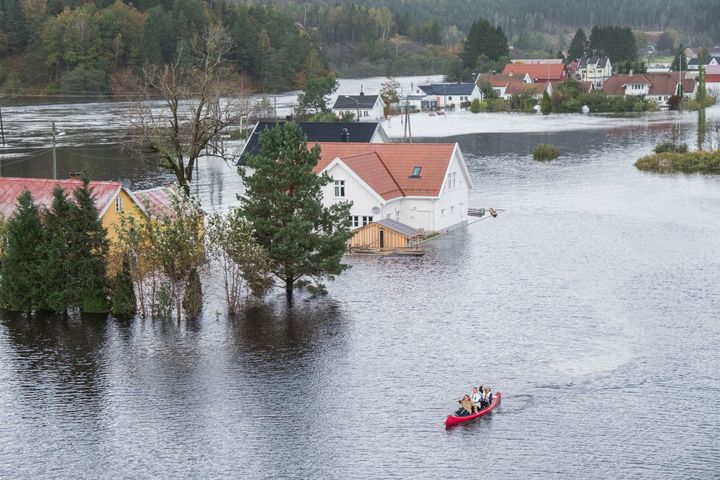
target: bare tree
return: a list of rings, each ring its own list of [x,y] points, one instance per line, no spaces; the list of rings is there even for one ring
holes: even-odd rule
[[[213,26],[202,36],[197,38],[188,46],[179,48],[174,63],[161,66],[148,65],[143,70],[144,99],[136,104],[132,110],[130,122],[133,128],[135,149],[146,162],[159,165],[175,174],[179,186],[188,193],[198,159],[204,155],[220,156],[224,158],[225,154],[216,144],[220,134],[229,126],[238,122],[246,113],[247,105],[239,100],[228,79],[232,73],[224,58],[230,47],[230,38],[221,26]],[[162,105],[158,106],[152,99],[162,98]]]

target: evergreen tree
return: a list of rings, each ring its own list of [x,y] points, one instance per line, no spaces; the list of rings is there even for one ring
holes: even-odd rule
[[[543,92],[543,96],[540,103],[541,111],[542,115],[548,115],[551,113],[552,109],[552,102],[547,90]]]
[[[113,278],[111,284],[111,292],[110,312],[116,316],[130,316],[136,313],[137,300],[135,294],[133,283],[131,276],[129,262],[126,255],[123,259],[121,268]]]
[[[588,45],[587,37],[583,29],[579,28],[571,41],[568,51],[570,61],[578,59],[582,57],[586,56],[586,52]]]
[[[683,44],[680,44],[676,52],[671,65],[671,71],[681,71],[685,72],[688,68],[687,63],[687,58],[685,54],[685,48]]]
[[[663,32],[659,37],[655,47],[659,51],[672,51],[674,48],[674,40],[672,36],[667,32]]]
[[[73,265],[72,279],[75,298],[82,311],[89,313],[108,312],[107,297],[107,266],[106,261],[109,249],[106,231],[103,226],[93,199],[93,191],[89,186],[89,180],[84,177],[82,186],[76,188],[73,192],[75,203],[75,208],[71,209],[72,216],[73,230],[77,252],[77,258]]]
[[[33,201],[31,193],[25,190],[18,199],[18,207],[14,216],[7,221],[6,228],[6,243],[0,269],[0,305],[9,309],[29,313],[40,304],[44,274],[41,269],[41,253],[43,233],[39,210]]]
[[[66,313],[69,308],[78,305],[74,293],[73,264],[77,252],[73,243],[72,225],[68,220],[72,215],[72,210],[75,208],[62,188],[58,186],[53,191],[53,201],[50,209],[45,212],[45,225],[43,239],[43,249],[42,270],[44,275],[42,301],[42,308],[59,313]]]
[[[248,157],[247,164],[248,170],[239,167],[239,173],[246,188],[246,195],[240,198],[242,215],[254,225],[257,242],[267,250],[272,264],[270,270],[284,285],[288,302],[292,299],[294,288],[306,286],[323,291],[324,287],[320,282],[324,277],[332,278],[348,268],[341,261],[351,235],[349,228],[350,202],[340,202],[328,208],[322,204],[322,189],[332,180],[327,174],[317,175],[312,171],[320,159],[320,147],[316,145],[312,149],[308,149],[304,135],[297,124],[289,123],[264,132],[261,137],[261,155]]]
[[[501,58],[509,56],[509,49],[506,37],[500,27],[494,27],[485,19],[473,23],[463,47],[462,58],[464,67],[468,69],[474,69],[476,65],[478,57],[484,55],[490,60],[495,61]]]

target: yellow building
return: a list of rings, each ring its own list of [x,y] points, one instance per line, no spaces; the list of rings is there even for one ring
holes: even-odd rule
[[[121,215],[130,215],[145,219],[146,214],[143,206],[134,195],[119,182],[101,181],[92,181],[88,184],[93,191],[95,204],[111,244],[117,240],[116,228],[119,224]],[[27,189],[32,195],[35,204],[41,208],[51,208],[54,189],[59,185],[71,198],[73,190],[82,186],[82,181],[78,179],[67,179],[61,180],[6,177],[0,177],[0,216],[9,218],[13,216],[17,207],[17,198]]]

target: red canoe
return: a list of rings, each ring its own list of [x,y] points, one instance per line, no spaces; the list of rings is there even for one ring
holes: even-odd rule
[[[483,409],[472,415],[462,416],[450,415],[447,417],[445,422],[446,428],[453,426],[457,424],[468,422],[476,419],[485,415],[489,413],[498,406],[501,402],[501,394],[499,391],[493,393],[493,399],[491,404],[487,407]]]

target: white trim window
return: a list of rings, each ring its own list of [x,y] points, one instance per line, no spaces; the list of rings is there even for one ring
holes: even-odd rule
[[[373,222],[373,216],[363,216],[362,219],[362,226],[368,225],[369,224]]]
[[[335,197],[345,198],[345,181],[343,180],[335,180],[334,183],[334,189]]]
[[[115,211],[119,213],[123,211],[122,197],[119,193],[115,199]]]
[[[351,229],[352,228],[357,228],[360,226],[359,221],[360,216],[350,216]]]

